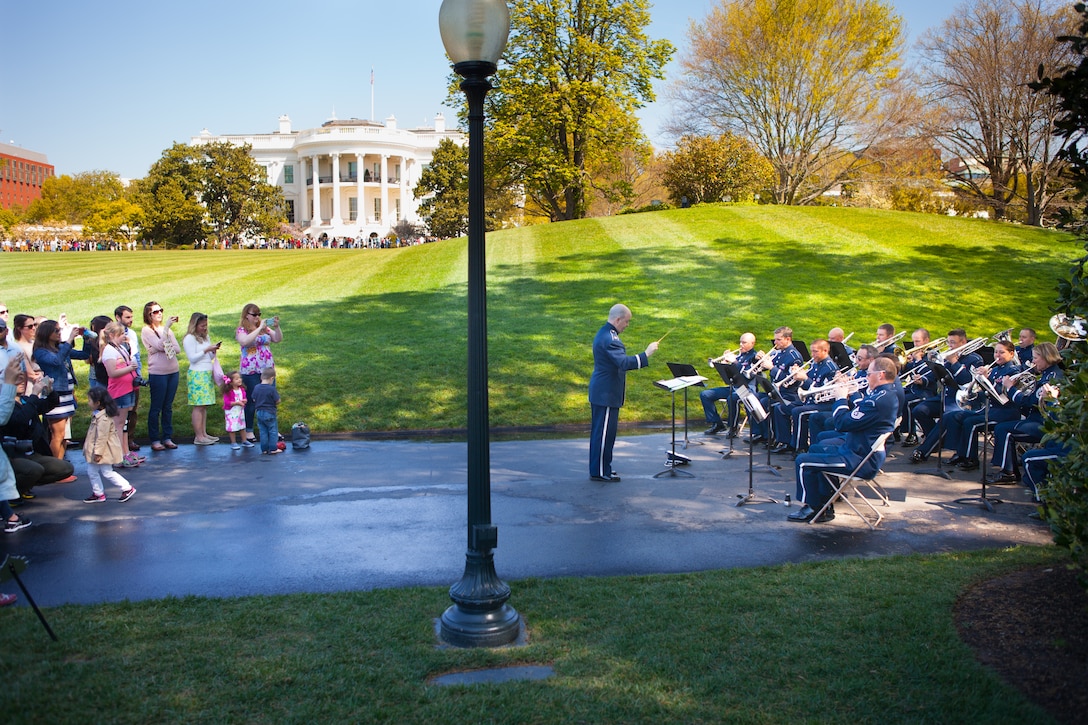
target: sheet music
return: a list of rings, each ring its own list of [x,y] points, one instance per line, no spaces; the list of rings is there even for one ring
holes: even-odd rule
[[[673,392],[705,381],[709,378],[699,375],[683,376],[670,379],[656,381],[654,385]]]

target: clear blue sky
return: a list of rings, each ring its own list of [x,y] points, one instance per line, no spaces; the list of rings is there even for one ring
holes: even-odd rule
[[[454,120],[455,111],[443,107],[448,67],[436,22],[440,0],[293,0],[192,0],[184,4],[121,0],[94,3],[72,0],[0,0],[0,48],[0,141],[46,154],[59,175],[104,168],[128,178],[144,177],[149,166],[175,141],[186,142],[206,127],[214,134],[274,132],[280,114],[289,114],[295,129],[315,127],[331,117],[371,117],[370,70],[374,68],[374,119],[395,115],[401,128],[430,124],[437,111]],[[683,51],[689,19],[703,18],[716,0],[655,0],[652,9],[651,38],[667,38]],[[956,3],[936,0],[894,0],[912,38],[950,15]],[[644,130],[657,145],[665,142],[657,130],[669,111],[661,101],[643,111]]]

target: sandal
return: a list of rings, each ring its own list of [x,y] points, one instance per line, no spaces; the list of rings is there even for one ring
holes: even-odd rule
[[[177,449],[178,447],[172,440],[168,439],[163,442],[163,446],[167,449]]]
[[[151,444],[151,449],[154,451],[162,451],[166,450],[166,446],[164,444],[157,442]]]

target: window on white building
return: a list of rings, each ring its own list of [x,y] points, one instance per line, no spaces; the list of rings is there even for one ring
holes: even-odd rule
[[[358,165],[356,161],[348,161],[348,170],[349,180],[357,180]]]
[[[294,174],[293,165],[285,165],[284,170],[284,184],[294,184]]]
[[[401,219],[401,199],[397,198],[395,201],[394,221],[398,223]]]
[[[358,218],[358,197],[349,197],[349,221],[356,221]]]
[[[295,204],[294,200],[286,200],[286,215],[288,223],[295,223]]]
[[[381,198],[374,198],[374,222],[381,222]]]

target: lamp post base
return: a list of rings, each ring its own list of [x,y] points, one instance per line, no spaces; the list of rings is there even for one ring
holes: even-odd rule
[[[510,589],[498,576],[494,568],[493,554],[491,550],[481,552],[469,550],[466,554],[466,568],[462,579],[451,587],[450,596],[454,603],[441,615],[439,634],[444,643],[457,647],[497,647],[513,643],[520,634],[521,618],[517,611],[505,603],[510,597]]]

